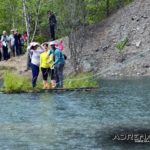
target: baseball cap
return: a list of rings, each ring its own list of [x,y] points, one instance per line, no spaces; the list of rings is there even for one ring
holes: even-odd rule
[[[57,43],[55,41],[51,41],[50,43],[50,47],[52,45],[54,45]]]

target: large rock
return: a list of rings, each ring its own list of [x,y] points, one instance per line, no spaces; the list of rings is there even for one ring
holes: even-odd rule
[[[147,51],[150,47],[149,33],[150,29],[150,13],[149,8],[150,4],[150,0],[135,0],[134,2],[124,8],[121,9],[110,17],[100,23],[87,27],[87,35],[85,39],[82,53],[79,57],[84,60],[80,65],[83,67],[83,71],[93,70],[97,72],[101,72],[105,76],[105,71],[110,67],[109,74],[113,74],[114,70],[123,76],[130,75],[135,76],[139,73],[143,75],[148,74],[140,68],[137,62],[140,62],[140,67],[144,63],[144,59],[149,58],[149,51]],[[126,57],[122,64],[123,64],[120,68],[116,70],[117,63],[121,63],[115,61],[118,56],[118,52],[115,47],[116,44],[127,37],[129,40],[128,45],[124,48],[123,53]],[[133,71],[133,67],[137,69],[136,71]]]

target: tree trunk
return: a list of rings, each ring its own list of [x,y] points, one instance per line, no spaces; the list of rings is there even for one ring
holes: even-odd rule
[[[107,18],[110,14],[110,11],[109,8],[110,10],[109,6],[110,2],[109,4],[109,0],[106,0],[106,12]]]
[[[36,33],[38,22],[39,15],[42,2],[42,0],[39,0],[38,4],[39,2],[39,4],[37,9],[35,23],[34,28],[34,32],[33,33],[31,43],[33,41]]]
[[[71,34],[70,32],[69,41],[69,47],[71,55],[71,62],[73,66],[75,73],[79,73],[82,69],[82,54],[84,42],[85,34],[85,29],[84,25],[79,27],[81,28],[78,30],[72,30]]]
[[[30,28],[29,17],[27,13],[26,2],[26,0],[22,0],[23,4],[23,11],[26,28],[27,34],[27,48],[29,46],[30,40]],[[30,67],[29,59],[30,61],[29,56],[28,50],[26,56],[27,54],[27,60],[26,69],[28,70]]]
[[[23,6],[23,11],[25,23],[26,27],[27,35],[27,47],[29,45],[30,41],[30,26],[29,19],[27,11],[26,2],[26,0],[22,0]]]

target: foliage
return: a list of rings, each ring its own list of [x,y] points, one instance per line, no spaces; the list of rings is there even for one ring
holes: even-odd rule
[[[119,51],[120,54],[128,42],[128,38],[125,38],[125,39],[121,41],[116,44],[116,47]]]
[[[6,71],[4,74],[3,81],[4,79],[3,84],[3,86],[2,91],[6,93],[18,93],[23,92],[34,91],[34,90],[31,86],[31,82],[29,78],[21,76],[22,75],[16,75],[16,74],[9,71]],[[37,85],[36,90],[42,89],[40,88],[42,87],[41,83],[37,83]]]
[[[105,18],[113,12],[118,9],[124,5],[128,4],[134,0],[84,0],[86,4],[86,10],[88,15],[86,16],[88,24],[89,23],[93,23],[98,22],[103,19]]]
[[[28,78],[20,75],[18,75],[10,71],[6,71],[4,74],[3,81],[3,86],[2,91],[5,93],[13,93],[30,92],[37,92],[41,90],[42,88],[42,82],[40,81],[37,82],[37,84],[36,88],[33,89],[31,86],[31,79]],[[92,74],[90,73],[81,73],[77,75],[72,75],[66,78],[64,82],[64,87],[67,88],[73,88],[90,87],[98,87],[98,83],[94,80],[92,78]]]
[[[78,73],[80,74],[72,75],[68,76],[64,81],[64,87],[67,88],[74,88],[89,87],[98,87],[98,83],[97,81],[93,79],[93,74],[91,73]]]
[[[57,38],[59,38],[66,35],[69,35],[73,28],[74,29],[78,30],[77,29],[84,24],[85,25],[93,23],[98,22],[103,19],[109,14],[109,15],[119,8],[133,1],[134,0],[76,0],[72,1],[68,0],[26,0],[27,13],[28,15],[28,20],[30,24],[30,27],[31,37],[34,32],[36,21],[38,17],[38,19],[35,37],[36,39],[41,41],[46,39],[48,40],[49,39],[48,26],[48,18],[47,14],[48,10],[52,10],[55,14],[57,18],[58,22],[57,29]],[[0,32],[2,33],[3,29],[9,32],[11,28],[17,28],[21,33],[25,31],[26,31],[25,20],[24,21],[23,8],[23,1],[21,0],[0,0],[0,11],[1,9],[0,18]],[[39,8],[39,13],[37,13],[38,11],[39,5],[41,2],[40,10]],[[45,37],[42,40],[41,37]]]

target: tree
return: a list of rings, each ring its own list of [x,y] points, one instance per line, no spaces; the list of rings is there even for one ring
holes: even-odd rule
[[[78,1],[74,1],[74,3],[70,2],[72,3],[67,2],[68,5],[67,10],[70,12],[68,18],[70,20],[69,29],[70,27],[69,42],[69,46],[71,54],[71,60],[74,70],[76,73],[80,71],[81,70],[81,66],[80,66],[82,58],[82,52],[84,41],[85,35],[85,31],[86,15],[85,2],[81,0],[76,0]]]
[[[109,11],[110,7],[109,9],[110,5],[110,1],[108,0],[106,0],[106,13],[108,17],[110,13],[110,9]]]
[[[29,16],[27,12],[26,0],[22,0],[23,7],[23,11],[25,22],[27,34],[27,45],[29,45],[30,39],[30,27]]]

